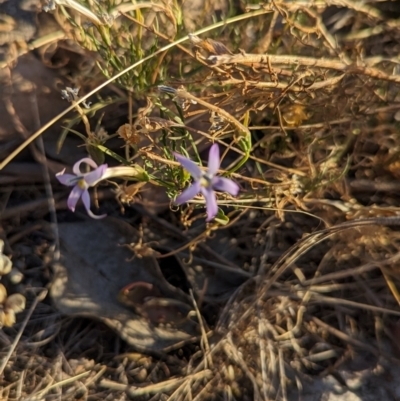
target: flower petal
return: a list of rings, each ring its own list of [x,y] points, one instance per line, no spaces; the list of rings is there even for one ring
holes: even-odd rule
[[[220,155],[219,148],[218,144],[214,143],[211,147],[209,151],[208,168],[208,173],[212,176],[213,176],[218,172],[220,164]]]
[[[212,185],[213,189],[220,191],[229,193],[230,195],[235,196],[238,194],[240,189],[238,184],[236,183],[232,180],[227,178],[221,177],[214,177],[212,181]]]
[[[73,212],[75,211],[75,209],[76,205],[84,190],[77,185],[76,184],[72,190],[68,198],[67,205],[69,209]]]
[[[179,154],[174,152],[175,157],[178,161],[192,176],[195,180],[199,180],[202,176],[202,172],[199,166],[191,160]]]
[[[217,214],[218,210],[217,201],[215,193],[212,189],[208,188],[201,187],[201,191],[206,201],[207,214],[207,218],[206,221],[209,221],[213,219]]]
[[[56,174],[56,177],[59,182],[64,185],[71,186],[76,185],[78,179],[76,175],[70,174],[64,174],[65,168],[64,170]]]
[[[82,158],[82,159],[75,163],[73,167],[73,171],[77,176],[81,176],[83,175],[80,169],[80,165],[83,163],[85,163],[95,169],[98,167],[97,165],[92,159],[88,158]]]
[[[82,194],[82,201],[89,216],[94,219],[101,219],[107,216],[106,214],[100,215],[94,215],[90,209],[90,205],[91,201],[90,200],[90,196],[88,190],[84,190]]]
[[[108,165],[107,164],[103,164],[99,166],[99,167],[92,171],[88,173],[84,174],[84,180],[88,186],[92,186],[96,183],[101,180],[105,173],[108,167]]]
[[[174,203],[178,205],[180,205],[187,202],[192,199],[199,193],[201,189],[201,185],[200,181],[195,181],[192,185],[183,191],[176,199]]]

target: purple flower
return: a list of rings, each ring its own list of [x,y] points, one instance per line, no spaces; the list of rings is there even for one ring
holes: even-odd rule
[[[207,221],[212,220],[216,215],[218,211],[217,200],[215,190],[227,192],[233,196],[237,195],[239,191],[239,186],[233,181],[226,178],[216,176],[219,169],[220,163],[219,148],[217,144],[213,144],[210,149],[209,154],[208,168],[207,172],[203,172],[198,165],[180,154],[174,153],[175,157],[178,161],[191,175],[194,179],[193,184],[185,190],[177,198],[175,203],[179,205],[187,202],[195,197],[200,192],[202,193],[206,201],[207,213]]]
[[[56,174],[56,177],[61,184],[69,186],[74,186],[68,198],[67,204],[69,209],[74,212],[77,203],[80,197],[89,216],[95,219],[100,219],[105,217],[107,215],[96,215],[91,212],[90,207],[90,196],[88,190],[89,187],[93,186],[103,178],[107,169],[107,164],[103,164],[99,166],[90,158],[83,158],[73,165],[73,170],[74,174],[65,174],[65,169],[62,171]],[[93,171],[86,173],[81,173],[80,167],[81,163],[85,163],[94,169]]]

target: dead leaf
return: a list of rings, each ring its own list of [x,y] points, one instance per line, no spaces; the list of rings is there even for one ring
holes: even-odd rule
[[[57,308],[64,314],[75,316],[83,316],[102,321],[116,332],[131,345],[142,352],[157,352],[180,346],[185,342],[192,341],[199,335],[197,322],[189,319],[179,323],[179,327],[169,327],[168,320],[159,325],[127,308],[118,301],[118,293],[131,282],[146,282],[157,287],[165,298],[173,299],[191,308],[189,296],[166,281],[159,269],[157,261],[151,257],[131,259],[133,254],[123,245],[132,241],[129,225],[116,219],[107,218],[102,220],[60,224],[59,229],[61,244],[61,261],[54,265],[54,276],[50,294]],[[165,313],[166,319],[173,319]],[[167,313],[175,313],[170,308]]]

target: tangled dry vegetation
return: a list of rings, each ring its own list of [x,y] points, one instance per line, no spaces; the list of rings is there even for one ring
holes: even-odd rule
[[[82,136],[92,157],[105,157],[97,151],[106,148],[115,157],[123,144],[122,159],[151,161],[150,172],[159,171],[158,179],[175,178],[167,147],[203,150],[210,139],[219,143],[225,154],[223,168],[243,186],[239,199],[219,199],[231,206],[217,224],[199,225],[199,199],[177,214],[165,209],[157,219],[165,219],[181,233],[182,246],[175,252],[196,252],[201,243],[213,248],[220,234],[228,237],[235,250],[232,260],[224,262],[247,273],[249,278],[226,300],[211,305],[217,313],[202,334],[199,346],[190,345],[170,354],[153,357],[133,352],[129,347],[119,344],[103,326],[75,319],[61,318],[48,303],[39,302],[15,350],[11,344],[22,324],[6,330],[0,337],[5,349],[10,350],[3,367],[3,399],[75,399],[228,400],[288,399],[290,391],[301,388],[310,376],[330,376],[359,353],[378,362],[397,363],[400,305],[398,261],[400,256],[399,217],[400,115],[400,26],[394,2],[330,0],[322,1],[292,0],[241,4],[225,23],[210,25],[206,34],[191,34],[188,41],[169,46],[184,29],[181,10],[175,3],[163,2],[150,11],[147,3],[122,9],[114,25],[103,25],[90,37],[73,10],[57,15],[66,32],[75,42],[101,56],[96,61],[108,79],[161,48],[166,48],[117,79],[117,83],[129,92],[130,120],[115,129],[119,142],[113,151],[105,138],[87,127],[87,136]],[[122,203],[140,202],[146,209],[146,189],[149,183],[119,186],[118,197]],[[209,13],[191,24],[205,22],[215,11],[212,2],[206,2]],[[82,74],[73,81],[76,86],[88,85],[88,75]],[[95,123],[81,107],[77,112],[89,126]],[[43,236],[34,237],[40,254],[45,255]],[[115,54],[103,44],[118,36]],[[5,234],[15,223],[15,217],[4,222]],[[152,221],[148,216],[140,222],[151,231]],[[130,35],[142,40],[133,50]],[[142,101],[142,109],[132,111],[132,103]],[[124,31],[123,19],[131,21],[130,30]],[[51,334],[44,333],[43,322],[52,327]],[[72,118],[63,138],[72,130]],[[225,9],[222,13],[226,18],[231,10]],[[175,188],[167,188],[172,197]],[[107,125],[107,111],[102,123]]]

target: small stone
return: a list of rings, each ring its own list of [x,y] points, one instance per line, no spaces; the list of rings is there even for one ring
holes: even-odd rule
[[[340,373],[343,379],[344,379],[349,390],[354,391],[356,391],[360,389],[364,383],[363,382],[364,374],[366,371],[351,372],[347,371],[342,371]]]
[[[24,277],[23,273],[18,269],[14,267],[10,272],[8,276],[9,281],[13,284],[15,285],[20,284]]]
[[[339,383],[335,377],[331,375],[329,375],[322,380],[323,385],[327,387],[332,389],[334,393],[339,395],[343,394],[346,390],[341,383]]]
[[[5,310],[0,313],[0,320],[5,327],[11,327],[15,324],[16,320],[15,312],[14,311],[10,309],[11,310]]]
[[[8,297],[5,302],[5,307],[7,310],[11,310],[15,313],[19,313],[23,311],[25,309],[26,303],[26,298],[21,294],[16,293],[18,294],[13,294]]]
[[[229,380],[233,382],[235,379],[235,373],[234,369],[232,365],[229,365],[227,369],[227,376]]]
[[[7,297],[7,291],[3,284],[0,283],[0,304],[2,304],[6,301]]]
[[[8,274],[12,269],[12,263],[10,259],[5,255],[1,253],[0,254],[0,276]]]
[[[135,375],[135,379],[139,382],[144,382],[146,379],[148,375],[147,369],[143,368],[141,369],[140,369],[138,373]]]

